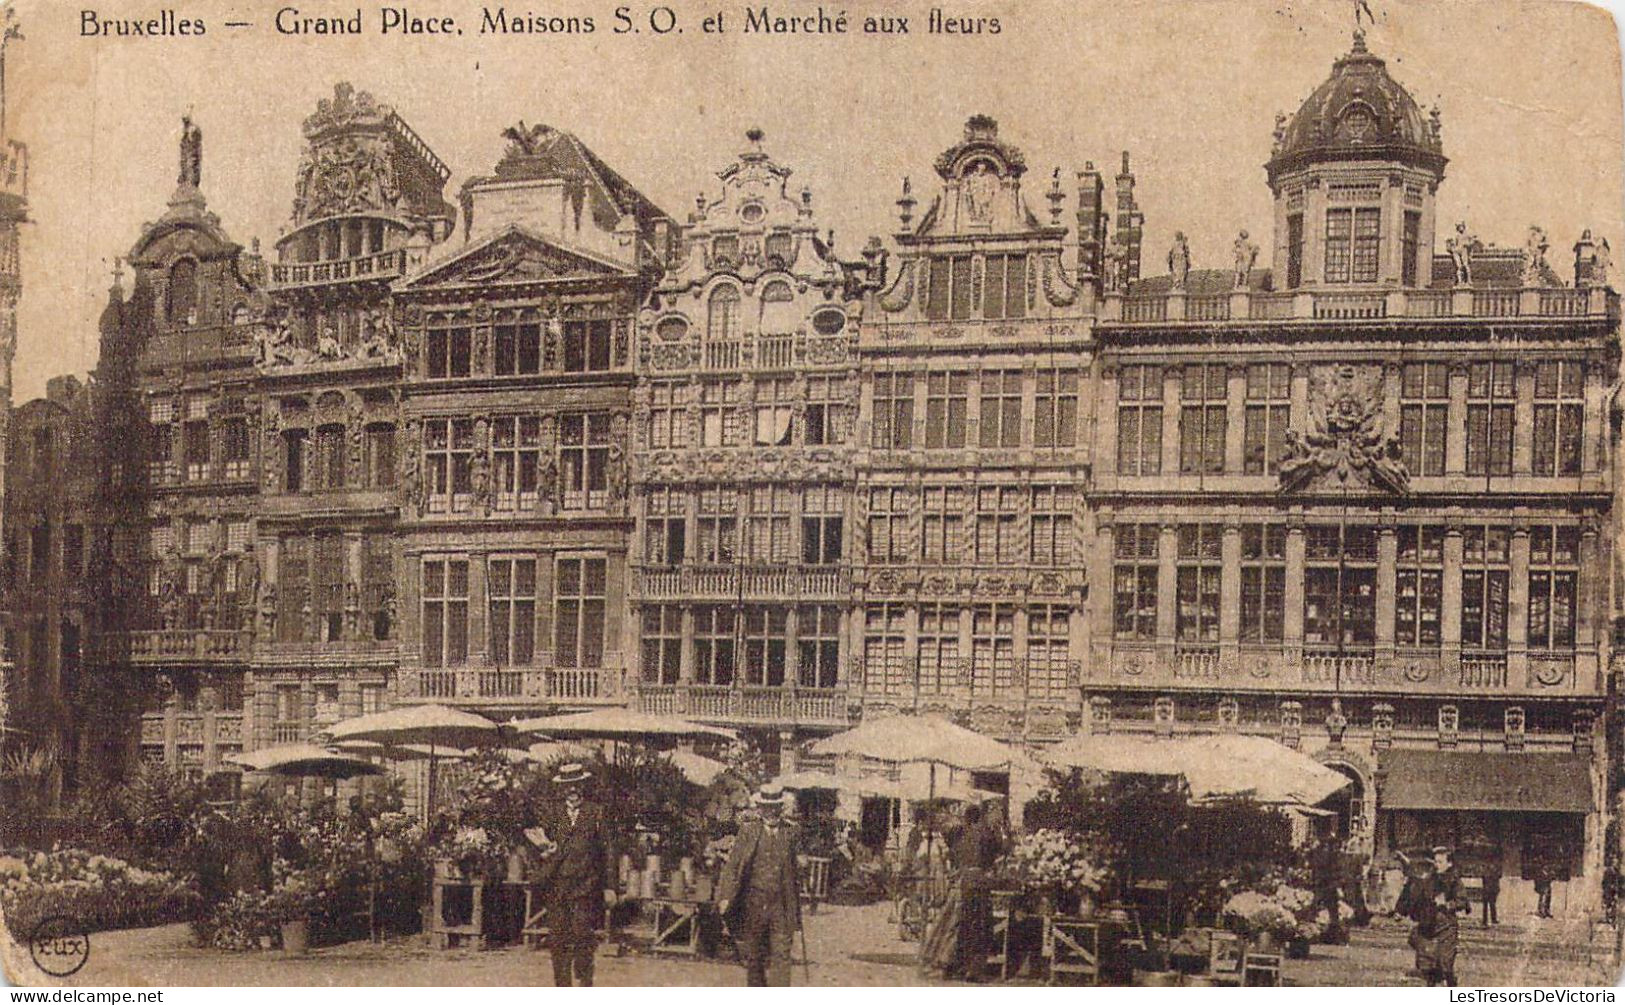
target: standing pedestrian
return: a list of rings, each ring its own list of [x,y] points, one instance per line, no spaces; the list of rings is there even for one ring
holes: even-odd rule
[[[998,836],[979,805],[973,804],[966,807],[963,827],[953,848],[954,862],[958,870],[960,910],[954,967],[957,976],[966,981],[975,983],[985,979],[985,969],[993,947],[992,888],[992,872],[1001,852]]]
[[[1415,969],[1430,987],[1443,983],[1451,987],[1456,985],[1455,964],[1458,950],[1459,928],[1458,913],[1470,910],[1464,897],[1460,879],[1452,863],[1450,848],[1434,847],[1432,859],[1408,863],[1410,875],[1396,905],[1395,912],[1413,920],[1410,944],[1415,953]]]
[[[1311,854],[1309,863],[1314,893],[1314,908],[1316,912],[1325,911],[1329,917],[1321,942],[1332,945],[1347,943],[1347,935],[1341,916],[1341,888],[1343,876],[1343,863],[1340,843],[1335,835],[1328,833],[1322,836]]]
[[[1537,916],[1541,918],[1552,918],[1552,890],[1555,874],[1555,870],[1545,855],[1541,854],[1536,857],[1532,866],[1532,876],[1537,897]]]
[[[552,781],[563,789],[563,801],[544,812],[541,826],[526,829],[525,836],[543,854],[536,879],[543,886],[555,982],[557,986],[592,986],[598,927],[603,922],[605,909],[616,903],[613,837],[606,825],[601,807],[584,799],[584,789],[592,774],[580,762],[562,764]]]
[[[782,786],[763,785],[753,798],[758,818],[742,826],[723,871],[718,888],[718,911],[738,944],[747,973],[747,986],[790,986],[794,934],[801,929],[799,856],[799,836],[794,826],[782,818],[786,795]]]
[[[1497,846],[1490,856],[1482,878],[1483,890],[1483,911],[1482,922],[1483,928],[1498,924],[1498,901],[1502,876],[1502,867],[1499,848]]]

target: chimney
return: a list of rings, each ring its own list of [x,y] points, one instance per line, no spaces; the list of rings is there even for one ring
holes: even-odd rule
[[[1102,177],[1090,160],[1082,172],[1078,172],[1077,221],[1078,259],[1078,282],[1079,286],[1092,285],[1098,294],[1100,290],[1107,219],[1104,210]]]
[[[1142,241],[1144,216],[1140,211],[1134,197],[1135,178],[1130,170],[1129,153],[1125,150],[1122,154],[1122,165],[1120,173],[1116,176],[1117,204],[1117,239],[1126,250],[1123,281],[1124,286],[1140,278]]]

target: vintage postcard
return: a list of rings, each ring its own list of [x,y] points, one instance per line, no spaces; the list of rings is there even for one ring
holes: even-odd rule
[[[42,0],[5,7],[0,28],[0,944],[7,982],[36,987],[599,985],[1602,986],[1621,973],[1622,644],[1620,304],[1610,242],[1625,239],[1619,28],[1605,9],[1541,0],[1042,1],[428,0],[394,5],[313,0]]]

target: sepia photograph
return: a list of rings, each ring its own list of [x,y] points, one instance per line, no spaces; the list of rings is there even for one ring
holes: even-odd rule
[[[6,984],[29,988],[372,987],[960,986],[1613,988],[1623,975],[1625,751],[1620,302],[1610,240],[1625,240],[1625,132],[1618,23],[1608,9],[1557,0],[950,0],[859,5],[693,1],[360,5],[251,0],[10,1],[0,8],[0,958]]]

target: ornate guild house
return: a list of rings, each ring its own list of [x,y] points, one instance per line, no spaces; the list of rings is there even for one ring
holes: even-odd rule
[[[1555,862],[1570,904],[1597,903],[1612,802],[1606,768],[1617,539],[1619,312],[1608,240],[1587,230],[1568,249],[1537,226],[1500,247],[1434,209],[1449,165],[1441,112],[1421,108],[1360,34],[1294,114],[1277,116],[1265,177],[1275,210],[1202,267],[1184,233],[1152,252],[1132,169],[1028,172],[1015,124],[973,114],[926,175],[903,178],[892,235],[839,253],[811,192],[768,154],[758,129],[678,222],[566,130],[517,124],[498,163],[446,193],[453,171],[390,107],[341,83],[305,121],[291,215],[270,256],[227,235],[203,198],[203,133],[183,121],[178,186],[114,275],[95,376],[19,408],[0,449],[12,457],[5,518],[8,648],[23,695],[47,708],[96,707],[107,725],[50,739],[73,754],[63,789],[142,756],[232,786],[226,753],[309,739],[338,718],[408,703],[450,703],[502,719],[610,705],[733,727],[793,768],[808,741],[866,719],[934,713],[1030,749],[1081,733],[1149,738],[1236,731],[1278,739],[1347,775],[1351,785],[1324,807],[1349,850],[1387,862],[1396,849],[1473,842],[1499,847],[1510,911],[1532,897],[1531,862]],[[15,263],[0,240],[0,359],[9,362]],[[53,481],[62,463],[82,454],[95,477]],[[115,682],[99,700],[76,680]]]

